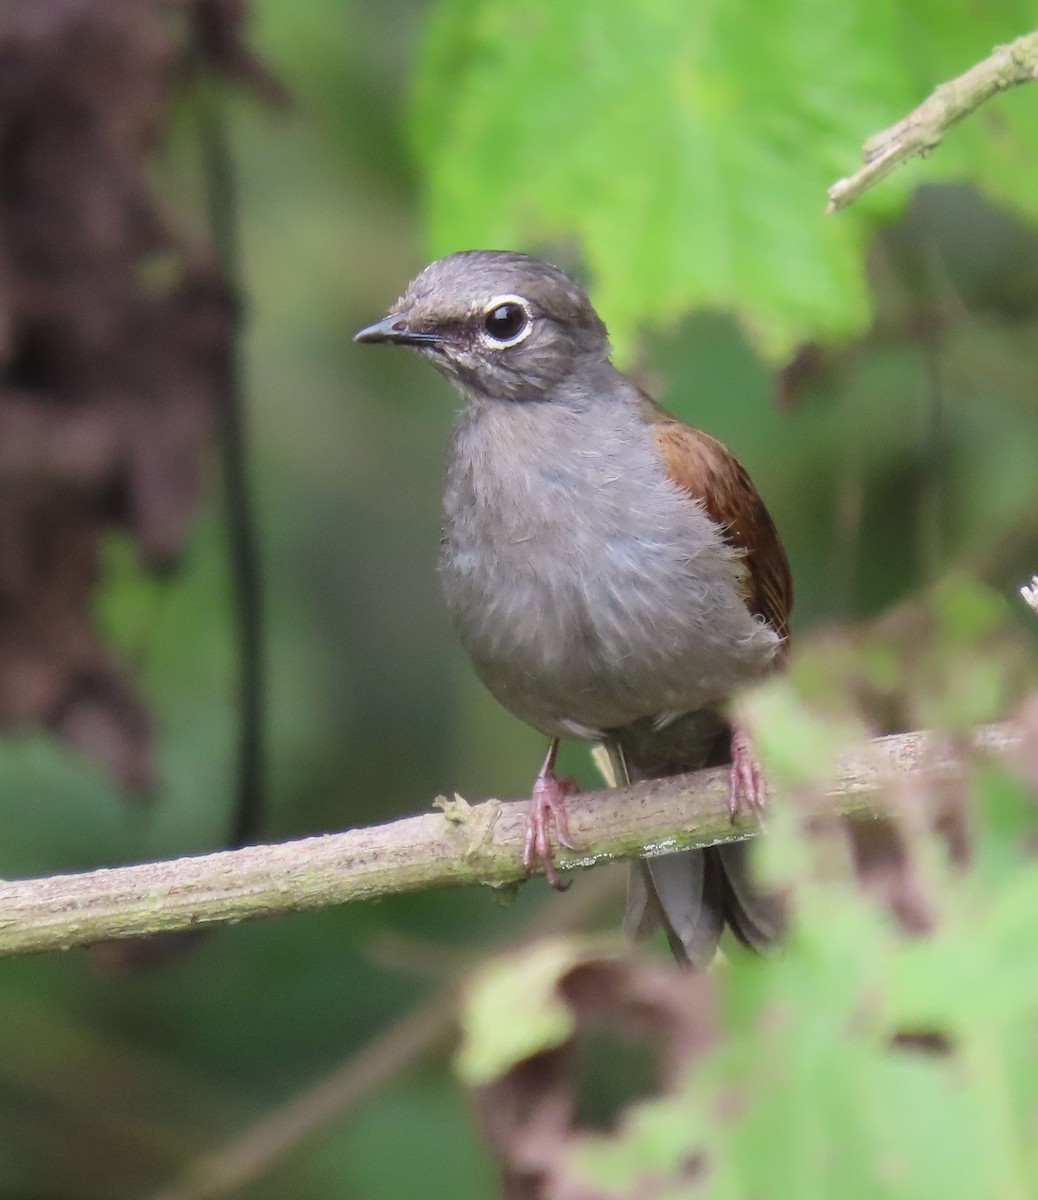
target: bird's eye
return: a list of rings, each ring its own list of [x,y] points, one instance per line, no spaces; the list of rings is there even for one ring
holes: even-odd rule
[[[506,347],[514,345],[523,340],[531,330],[531,318],[528,308],[517,299],[501,298],[486,309],[483,318],[483,329],[487,336],[499,347]]]

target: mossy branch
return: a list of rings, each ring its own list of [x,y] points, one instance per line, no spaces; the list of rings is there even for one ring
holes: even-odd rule
[[[478,884],[501,887],[521,880],[527,803],[490,801],[473,806],[460,799],[442,803],[443,811],[345,832],[167,861],[0,884],[0,956],[91,945],[108,940],[194,929],[432,888]],[[600,861],[723,842],[751,835],[752,818],[734,824],[729,820],[727,771],[709,770],[625,788],[586,793],[570,800],[571,832],[584,851],[558,854],[560,869],[587,867]],[[876,740],[845,760],[829,793],[832,809],[848,814],[874,811],[885,783],[896,776],[939,777],[960,774],[963,763],[947,738],[928,733],[911,733]],[[1023,735],[1011,725],[985,727],[974,736],[978,749],[1006,757],[1018,749]]]
[[[828,190],[830,213],[848,205],[906,161],[918,155],[925,156],[939,145],[947,131],[993,96],[1012,87],[1038,78],[1038,30],[1007,45],[996,47],[992,54],[961,75],[940,85],[922,104],[894,125],[870,137],[863,145],[864,166],[854,174],[838,181]]]

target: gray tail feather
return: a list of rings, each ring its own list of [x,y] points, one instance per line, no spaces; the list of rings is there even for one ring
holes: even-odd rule
[[[744,841],[659,856],[634,863],[630,874],[624,928],[629,937],[643,939],[662,927],[677,961],[703,968],[710,962],[726,923],[743,944],[760,951],[780,940],[785,930],[785,911],[779,898],[762,890],[753,879],[749,864],[749,846]],[[631,770],[625,752],[616,744],[607,745],[618,781],[670,773],[681,768],[672,762],[665,771]],[[730,732],[724,724],[710,751],[696,761],[689,755],[688,770],[700,765],[719,765],[729,760]]]
[[[763,950],[781,940],[786,930],[786,915],[785,908],[779,897],[763,890],[753,877],[749,862],[750,845],[745,842],[733,842],[713,848],[721,863],[725,891],[724,902],[724,917],[736,936],[746,945],[758,951]]]
[[[760,951],[781,938],[784,926],[782,908],[777,898],[762,892],[749,875],[747,845],[739,842],[723,846],[680,852],[644,860],[632,865],[624,927],[629,936],[642,939],[662,927],[677,961],[703,968],[711,961],[726,922],[741,942]]]
[[[662,927],[677,961],[696,966],[705,966],[713,955],[724,926],[722,883],[716,856],[709,851],[688,851],[640,861],[633,864],[629,878],[627,909],[624,922],[625,933],[635,938],[644,938]]]

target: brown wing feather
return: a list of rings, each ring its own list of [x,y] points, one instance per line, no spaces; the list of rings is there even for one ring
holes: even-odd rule
[[[748,607],[785,638],[789,635],[789,618],[793,602],[793,585],[787,557],[774,525],[747,472],[724,445],[708,435],[681,422],[646,396],[642,409],[651,426],[666,473],[678,485],[702,503],[710,517],[722,526],[727,541],[745,554],[745,599]]]

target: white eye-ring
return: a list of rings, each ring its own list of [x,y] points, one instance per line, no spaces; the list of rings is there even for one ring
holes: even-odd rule
[[[526,339],[533,330],[533,318],[527,301],[518,295],[506,294],[494,298],[484,310],[481,327],[482,338],[485,343],[497,349],[513,347]]]

